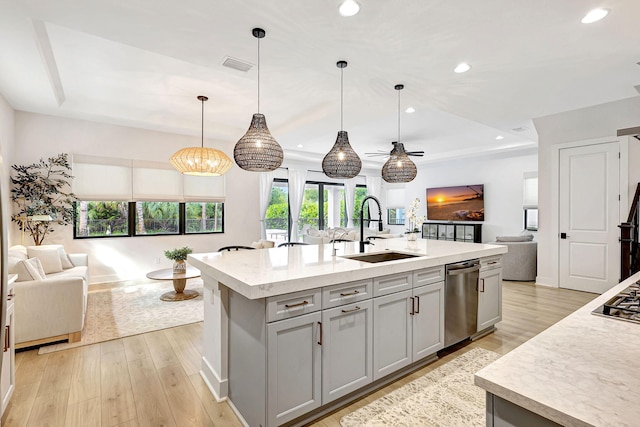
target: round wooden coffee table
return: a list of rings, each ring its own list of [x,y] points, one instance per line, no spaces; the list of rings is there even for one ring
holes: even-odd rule
[[[186,273],[174,274],[171,268],[153,271],[147,274],[147,278],[155,280],[172,280],[173,282],[174,291],[167,292],[161,295],[160,299],[164,301],[181,301],[195,298],[200,294],[196,291],[192,290],[185,290],[186,283],[187,279],[200,277],[200,272],[198,269],[191,267],[187,267]]]

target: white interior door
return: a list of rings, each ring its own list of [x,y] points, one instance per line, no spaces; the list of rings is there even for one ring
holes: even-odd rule
[[[560,149],[560,169],[559,256],[559,287],[597,293],[602,293],[618,283],[619,257],[619,232],[617,227],[619,220],[619,142],[605,143],[564,149]]]

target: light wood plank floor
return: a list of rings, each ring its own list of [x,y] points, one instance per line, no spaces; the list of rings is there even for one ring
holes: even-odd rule
[[[54,426],[81,427],[100,426],[104,427],[145,426],[241,426],[227,403],[217,403],[212,397],[198,374],[202,349],[202,322],[39,356],[36,349],[16,354],[16,389],[2,420],[2,426]],[[527,283],[503,282],[503,321],[497,325],[498,331],[479,340],[443,353],[439,360],[313,423],[317,427],[338,426],[340,418],[445,363],[460,353],[477,346],[503,354],[508,352],[596,297],[592,294],[538,286]]]

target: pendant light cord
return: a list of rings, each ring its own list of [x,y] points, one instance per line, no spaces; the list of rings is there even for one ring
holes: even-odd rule
[[[257,89],[258,93],[257,100],[257,112],[260,113],[260,38],[257,38],[258,42],[257,47]]]
[[[401,115],[400,108],[401,110],[400,104],[401,106],[400,99],[400,90],[398,90],[398,135],[397,142],[400,143],[400,121]]]
[[[343,72],[344,68],[341,68],[341,97],[340,101],[341,109],[340,126],[340,130],[343,131]]]
[[[201,115],[201,148],[203,148],[204,144],[203,139],[204,141],[204,99],[202,99],[201,102],[202,102]]]

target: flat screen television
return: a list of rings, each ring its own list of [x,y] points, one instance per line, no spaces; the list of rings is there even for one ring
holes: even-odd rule
[[[433,220],[456,221],[484,221],[484,184],[478,185],[471,185],[431,188],[427,188],[426,192],[427,208],[427,220]]]

